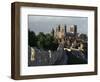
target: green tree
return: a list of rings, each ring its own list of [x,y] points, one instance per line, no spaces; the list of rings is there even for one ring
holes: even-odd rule
[[[28,30],[28,45],[32,46],[30,47],[35,47],[45,50],[53,50],[53,51],[57,49],[58,45],[58,41],[54,38],[54,36],[49,33],[45,34],[42,32],[41,32],[37,35],[36,36],[34,31],[32,31]]]
[[[88,38],[86,34],[81,34],[80,36],[80,40],[81,39],[85,41],[87,41]]]
[[[47,35],[46,33],[45,45],[45,49],[47,49],[47,50],[52,48],[53,37],[48,33]]]
[[[32,47],[36,46],[37,38],[34,31],[32,31],[28,30],[28,45],[30,45]]]
[[[54,37],[53,35],[52,37],[52,35],[48,33],[47,35],[46,33],[46,38],[45,47],[48,51],[49,49],[54,51],[55,50],[56,50],[58,46],[58,42],[57,41]]]
[[[37,47],[43,49],[45,48],[45,38],[46,38],[44,33],[42,32],[40,32],[37,36]]]

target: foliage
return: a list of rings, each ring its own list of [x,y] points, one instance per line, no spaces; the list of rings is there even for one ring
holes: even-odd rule
[[[58,45],[58,43],[56,39],[55,40],[54,36],[49,33],[45,34],[43,32],[39,32],[37,36],[35,33],[35,32],[29,30],[28,33],[28,44],[33,47],[36,47],[40,49],[47,50],[53,50],[53,51],[57,49]]]
[[[28,45],[33,46],[31,47],[36,46],[38,45],[36,45],[37,39],[37,38],[34,32],[29,30],[28,31]]]
[[[85,41],[87,41],[87,39],[88,39],[86,34],[82,34],[80,35],[80,39],[81,39]]]
[[[40,48],[44,49],[45,47],[45,39],[46,37],[44,33],[42,32],[40,32],[37,36],[37,47]]]

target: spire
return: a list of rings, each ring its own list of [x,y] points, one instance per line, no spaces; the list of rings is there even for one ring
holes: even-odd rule
[[[64,31],[65,29],[65,35],[67,32],[67,28],[65,23],[64,29],[65,27]]]

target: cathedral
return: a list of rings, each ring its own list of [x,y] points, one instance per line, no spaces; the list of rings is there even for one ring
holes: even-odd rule
[[[69,30],[66,25],[58,25],[55,30],[53,28],[52,30],[52,34],[58,41],[58,43],[64,43],[66,40],[67,39],[70,37],[75,37],[77,34],[77,25],[71,25],[69,28]]]

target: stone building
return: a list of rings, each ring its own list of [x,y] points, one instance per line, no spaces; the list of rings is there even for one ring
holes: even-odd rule
[[[74,33],[75,36],[77,33],[77,25],[71,25],[70,28],[70,33]]]
[[[55,31],[53,28],[52,30],[52,34],[54,37],[58,42],[60,44],[64,45],[65,48],[72,48],[72,47],[77,49],[83,46],[86,46],[84,45],[83,44],[83,43],[87,43],[87,41],[85,39],[87,35],[85,34],[78,35],[80,34],[77,32],[77,25],[72,25],[68,27],[65,25],[58,25],[58,27],[56,27]],[[68,31],[68,29],[69,29],[69,30]]]
[[[58,43],[63,42],[64,42],[64,39],[66,35],[66,26],[59,25],[56,29],[54,33],[54,37],[58,40]]]
[[[69,27],[69,31],[66,29],[68,29],[66,25],[58,25],[58,27],[56,27],[55,31],[53,28],[52,30],[52,34],[58,41],[58,43],[65,43],[65,41],[71,37],[73,37],[77,36],[77,25],[72,25]]]

